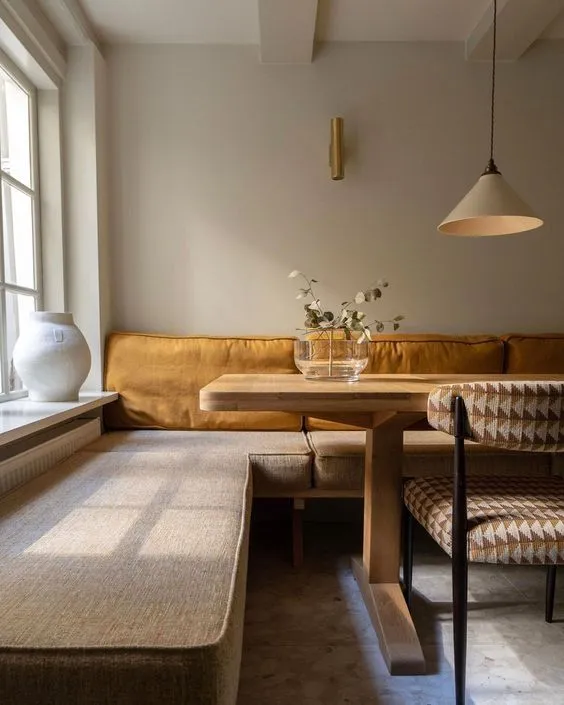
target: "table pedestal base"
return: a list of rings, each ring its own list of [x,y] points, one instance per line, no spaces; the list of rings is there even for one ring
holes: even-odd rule
[[[370,584],[361,558],[354,557],[352,561],[352,569],[370,616],[373,625],[378,636],[381,651],[389,670],[392,675],[421,675],[426,673],[425,661],[417,634],[399,584],[393,583]]]

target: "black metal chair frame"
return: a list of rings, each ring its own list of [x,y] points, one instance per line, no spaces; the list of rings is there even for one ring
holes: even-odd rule
[[[465,705],[465,695],[467,638],[467,616],[468,570],[467,537],[468,532],[466,482],[465,434],[467,416],[463,398],[459,396],[455,398],[455,434],[452,533],[452,578],[453,600],[454,663],[456,705]],[[403,548],[403,585],[407,606],[411,607],[413,562],[413,517],[404,503]],[[556,565],[547,565],[546,587],[545,620],[550,624],[553,620],[556,574]]]

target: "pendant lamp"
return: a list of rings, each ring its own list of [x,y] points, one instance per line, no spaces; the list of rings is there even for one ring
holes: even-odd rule
[[[538,228],[544,223],[520,197],[505,180],[498,169],[494,159],[495,95],[496,66],[497,16],[497,0],[494,0],[492,71],[491,105],[490,158],[486,168],[475,185],[438,227],[439,232],[451,235],[464,236],[491,236],[512,234]]]

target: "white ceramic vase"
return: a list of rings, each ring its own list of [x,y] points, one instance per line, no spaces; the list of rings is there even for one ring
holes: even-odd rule
[[[82,333],[74,323],[72,313],[32,312],[28,324],[16,342],[13,352],[13,360],[14,366],[24,385],[28,389],[30,401],[52,402],[59,401],[77,401],[79,390],[90,370],[91,358],[89,347]]]

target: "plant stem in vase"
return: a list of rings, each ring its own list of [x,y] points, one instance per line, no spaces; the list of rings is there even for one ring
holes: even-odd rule
[[[371,338],[371,329],[381,334],[388,322],[395,332],[404,316],[399,316],[387,321],[378,319],[368,322],[365,313],[357,309],[356,305],[368,302],[374,302],[382,297],[382,291],[389,285],[386,281],[380,280],[366,290],[358,292],[353,299],[342,303],[337,314],[323,307],[314,290],[317,280],[310,279],[297,269],[288,274],[289,278],[301,278],[305,285],[298,290],[297,299],[311,299],[304,307],[305,314],[304,327],[305,339],[295,341],[295,360],[297,368],[309,379],[324,379],[350,381],[357,381],[360,373],[368,364],[368,344]]]
[[[329,331],[329,377],[333,377],[333,331],[331,328]]]

